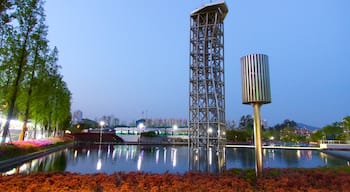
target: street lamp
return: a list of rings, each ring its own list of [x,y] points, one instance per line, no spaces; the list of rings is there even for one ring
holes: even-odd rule
[[[178,129],[178,126],[177,125],[173,125],[172,129],[173,128],[172,136],[173,134],[174,136],[174,132]]]
[[[102,142],[102,130],[105,124],[105,122],[104,121],[100,121],[100,145]]]
[[[140,143],[142,130],[146,127],[145,126],[144,123],[139,123],[137,126],[137,127],[139,130],[139,134],[138,143]]]

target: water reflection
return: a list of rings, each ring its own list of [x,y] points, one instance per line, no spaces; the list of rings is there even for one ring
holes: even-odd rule
[[[98,171],[101,170],[102,164],[102,160],[100,157],[97,162],[96,170]]]
[[[53,153],[45,157],[39,158],[23,164],[17,167],[10,169],[4,170],[0,170],[3,174],[4,175],[8,175],[22,173],[27,174],[32,173],[43,172],[64,171],[66,168],[67,163],[66,154],[67,150],[63,150],[55,153]]]
[[[187,146],[153,146],[149,145],[145,146],[139,145],[103,145],[99,153],[98,146],[90,145],[92,146],[78,146],[53,153],[44,157],[40,158],[11,169],[4,170],[0,170],[4,174],[27,173],[58,171],[62,171],[82,173],[94,173],[98,172],[111,173],[118,171],[130,172],[133,171],[141,171],[155,173],[162,173],[166,172],[175,173],[183,173],[189,170],[194,170],[206,172],[220,172],[225,169],[235,168],[252,169],[255,167],[255,154],[254,149],[248,148],[224,148],[220,151],[213,148],[205,149],[201,148],[194,150],[189,153]],[[294,150],[264,149],[263,154],[264,168],[273,167],[277,168],[292,167],[311,167],[326,166],[349,165],[349,162],[315,150]]]
[[[211,147],[205,148],[207,147],[199,147],[197,148],[193,148],[189,150],[189,169],[192,171],[208,172],[215,173],[220,173],[224,170],[226,169],[226,160],[225,156],[226,152],[224,147],[220,147],[216,148]]]

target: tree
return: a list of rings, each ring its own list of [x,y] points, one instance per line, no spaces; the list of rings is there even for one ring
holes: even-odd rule
[[[331,125],[328,125],[322,128],[322,132],[324,133],[325,139],[330,140],[345,140],[345,137],[344,130],[341,126],[341,124],[337,122],[336,122]]]
[[[322,129],[317,131],[311,135],[311,140],[316,142],[322,140],[343,140],[343,141],[347,139],[347,133],[346,131],[343,123],[335,122],[333,124],[323,127]]]
[[[304,142],[305,138],[305,137],[300,136],[295,133],[296,128],[297,130],[297,125],[295,121],[287,119],[285,119],[281,124],[277,124],[271,128],[267,130],[263,130],[263,132],[262,136],[264,140],[271,140],[269,139],[273,138],[273,140],[289,142],[294,142],[303,140]]]
[[[243,135],[246,135],[250,138],[247,140],[253,139],[254,135],[254,120],[252,116],[250,115],[243,115],[240,120],[239,125],[239,129],[241,129],[247,133]]]
[[[252,116],[250,115],[243,115],[240,120],[239,124],[239,128],[242,129],[250,129],[254,127],[254,121]]]
[[[37,74],[41,71],[45,69],[45,65],[48,59],[47,60],[48,50],[49,52],[48,42],[46,39],[47,32],[46,27],[43,22],[43,16],[40,23],[35,31],[32,36],[33,41],[31,43],[30,48],[29,46],[30,54],[28,58],[27,69],[28,72],[24,75],[26,75],[22,83],[22,89],[23,89],[22,93],[19,97],[18,101],[18,105],[21,111],[24,111],[24,114],[22,114],[23,124],[21,132],[19,136],[19,140],[24,140],[24,137],[27,130],[27,123],[30,117],[30,113],[32,101],[33,101],[32,96],[33,90],[37,88],[35,83],[37,80],[38,76]]]
[[[6,36],[8,31],[7,31],[9,26],[8,23],[10,23],[10,22],[12,18],[10,11],[11,9],[12,11],[13,3],[13,2],[9,0],[0,0],[0,31],[1,37],[0,42],[1,48],[3,45],[3,41]]]
[[[251,140],[251,137],[246,131],[237,129],[233,129],[231,130],[227,130],[226,133],[226,137],[227,141],[240,142],[246,142]]]
[[[312,141],[317,142],[321,140],[325,139],[325,135],[323,131],[321,130],[319,130],[311,134],[310,139]]]
[[[294,133],[294,128],[288,127],[286,127],[282,129],[280,135],[280,140],[286,142],[297,142],[298,140],[297,141],[297,136],[295,132]]]
[[[236,129],[236,123],[233,119],[232,121],[227,121],[226,126],[227,124],[227,129]]]
[[[45,18],[43,6],[43,0],[14,0],[12,1],[8,0],[6,5],[1,4],[0,9],[1,22],[5,24],[0,26],[1,31],[0,64],[0,97],[4,112],[7,112],[7,120],[3,130],[1,142],[4,142],[9,130],[9,120],[17,116],[24,121],[19,140],[23,140],[25,134],[27,130],[27,123],[30,119],[38,123],[43,124],[47,130],[51,130],[52,128],[56,131],[70,123],[70,104],[71,94],[67,86],[59,72],[60,67],[57,63],[58,59],[58,52],[57,48],[51,49],[48,44],[47,35],[47,27],[45,24]]]
[[[20,85],[23,80],[24,75],[25,71],[25,67],[27,64],[27,58],[29,54],[28,49],[29,44],[31,35],[37,23],[37,13],[38,1],[34,0],[22,1],[16,0],[14,3],[16,7],[15,16],[18,26],[12,30],[12,36],[9,35],[6,40],[8,47],[12,52],[11,56],[3,60],[2,63],[12,64],[12,66],[8,68],[10,69],[10,74],[13,75],[13,78],[7,80],[9,88],[6,92],[9,91],[8,99],[9,107],[7,113],[7,119],[3,129],[2,140],[1,142],[4,143],[9,130],[9,125],[10,121],[14,116],[15,105],[20,89]]]
[[[346,116],[348,117],[344,117],[342,123],[342,125],[344,129],[344,131],[346,135],[346,140],[350,140],[350,116]]]

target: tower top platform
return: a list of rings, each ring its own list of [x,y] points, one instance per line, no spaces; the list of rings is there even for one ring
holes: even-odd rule
[[[228,13],[228,9],[226,4],[225,1],[221,1],[221,2],[210,3],[203,6],[199,8],[198,8],[191,12],[191,16],[193,16],[202,13],[209,12],[214,10],[218,10],[221,14],[221,19],[223,20],[227,14]]]

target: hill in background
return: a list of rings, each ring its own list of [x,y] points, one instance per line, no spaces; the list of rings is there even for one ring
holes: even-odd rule
[[[297,127],[301,128],[305,128],[311,131],[316,131],[321,129],[321,128],[313,126],[308,125],[303,123],[297,123]]]

